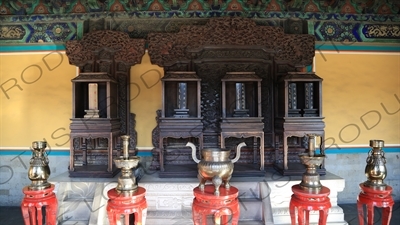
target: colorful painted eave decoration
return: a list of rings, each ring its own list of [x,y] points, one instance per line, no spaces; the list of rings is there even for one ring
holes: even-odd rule
[[[400,0],[280,0],[155,0],[61,0],[57,1],[45,0],[0,0],[0,44],[35,43],[63,43],[69,40],[78,40],[88,31],[100,29],[109,29],[127,32],[131,38],[145,38],[148,32],[170,32],[174,29],[178,30],[177,26],[184,24],[204,24],[207,19],[217,17],[239,17],[252,18],[259,24],[270,26],[282,26],[287,30],[295,30],[292,23],[282,23],[286,20],[305,20],[308,27],[304,32],[315,35],[316,41],[342,42],[400,43]]]
[[[282,19],[291,18],[295,18],[309,20],[327,20],[350,21],[356,21],[363,22],[367,21],[372,22],[384,22],[391,23],[400,22],[400,14],[360,14],[338,13],[312,12],[293,12],[271,11],[222,11],[218,10],[198,11],[182,11],[173,10],[169,11],[138,11],[128,12],[124,11],[120,12],[82,13],[56,14],[45,14],[23,15],[5,15],[0,14],[0,21],[4,23],[27,22],[47,22],[53,20],[69,21],[70,20],[81,20],[98,19],[110,17],[125,19],[128,18],[135,19],[158,18],[205,18],[229,16],[238,16],[250,18],[268,19],[277,18]]]
[[[357,14],[381,14],[385,15],[392,14],[398,14],[400,9],[400,1],[394,0],[294,0],[60,0],[56,1],[50,0],[0,0],[0,14],[5,15],[61,14],[68,14],[72,13],[76,14],[106,12],[121,12],[168,11],[178,11],[182,12],[195,11],[217,11],[224,12],[228,11],[245,12],[301,12],[324,13]]]

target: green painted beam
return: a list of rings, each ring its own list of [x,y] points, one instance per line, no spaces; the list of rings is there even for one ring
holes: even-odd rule
[[[9,52],[21,52],[40,51],[65,51],[65,45],[63,44],[18,44],[16,45],[0,45],[0,53]]]
[[[400,44],[384,44],[386,43],[378,44],[379,43],[373,44],[364,44],[348,43],[322,42],[317,42],[315,46],[315,52],[324,51],[338,51],[336,52],[345,51],[365,51],[388,52],[400,52]],[[9,45],[0,45],[0,53],[11,52],[20,52],[41,51],[65,51],[65,44],[19,44],[13,45]]]

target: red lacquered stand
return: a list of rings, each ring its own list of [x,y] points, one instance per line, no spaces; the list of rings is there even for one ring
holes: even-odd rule
[[[107,206],[107,212],[110,225],[120,224],[121,215],[124,215],[124,223],[122,224],[129,225],[129,215],[134,213],[134,218],[135,220],[134,225],[140,225],[145,224],[146,217],[147,211],[147,202],[145,197],[146,189],[141,187],[138,187],[136,192],[132,193],[127,193],[119,192],[114,188],[109,190],[107,194],[109,198]]]
[[[392,210],[394,203],[393,199],[391,195],[392,191],[392,187],[387,186],[382,189],[375,188],[366,186],[362,183],[358,186],[360,186],[361,191],[358,197],[357,202],[359,224],[362,225],[364,224],[364,212],[363,205],[366,205],[367,211],[367,224],[370,225],[374,224],[374,206],[382,208],[383,213],[382,214],[382,225],[389,225],[391,218],[392,214]]]
[[[45,217],[45,225],[56,225],[56,219],[57,215],[58,203],[55,193],[53,191],[55,187],[52,183],[50,187],[42,190],[30,190],[28,185],[22,189],[25,195],[23,199],[21,204],[21,208],[25,225],[43,225],[42,208],[44,205],[46,212]]]
[[[204,193],[197,187],[193,189],[193,192],[195,197],[193,201],[192,208],[192,212],[193,220],[195,225],[208,225],[207,220],[207,216],[212,216],[214,224],[221,224],[228,225],[226,224],[236,225],[238,224],[240,211],[239,207],[238,194],[239,193],[238,189],[231,186],[228,190],[224,187],[219,187],[220,195],[215,197],[214,192],[214,185],[205,185]]]
[[[330,198],[329,200],[330,189],[326,187],[322,186],[319,192],[312,192],[301,188],[300,185],[296,185],[292,186],[293,195],[292,195],[289,208],[290,212],[291,220],[291,224],[294,225],[296,224],[296,220],[295,207],[298,211],[298,223],[301,225],[309,224],[309,212],[312,210],[319,210],[319,220],[318,225],[325,225],[327,221],[328,213],[330,206],[331,208]]]

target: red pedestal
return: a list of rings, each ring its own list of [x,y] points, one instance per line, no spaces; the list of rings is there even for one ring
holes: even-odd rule
[[[319,220],[318,225],[325,225],[327,221],[328,211],[331,206],[330,200],[328,196],[330,193],[330,189],[323,186],[318,193],[314,193],[307,190],[303,190],[299,185],[292,186],[292,190],[294,194],[292,195],[289,208],[290,212],[291,220],[291,224],[294,225],[296,224],[296,220],[295,207],[298,211],[298,222],[300,225],[309,224],[309,211],[314,210],[319,210]]]
[[[192,208],[192,212],[193,220],[195,225],[207,225],[207,217],[211,217],[214,224],[221,224],[228,225],[226,224],[236,225],[238,224],[240,211],[239,207],[238,194],[239,193],[238,189],[231,186],[228,190],[224,187],[219,187],[220,195],[215,197],[214,192],[214,185],[205,185],[204,193],[197,187],[193,189],[193,192],[195,197],[193,201]]]
[[[141,225],[145,223],[146,216],[147,212],[147,202],[145,197],[146,189],[138,186],[136,193],[120,193],[114,188],[109,190],[107,194],[109,198],[107,206],[107,212],[110,225],[120,224],[121,219],[121,215],[124,215],[124,223],[122,224],[129,225],[129,215],[134,214],[135,225]]]
[[[23,187],[23,192],[25,195],[23,199],[21,204],[21,208],[25,225],[42,225],[44,220],[46,225],[56,225],[56,219],[57,215],[58,203],[55,193],[53,191],[55,186],[52,183],[50,187],[42,190],[29,190],[29,186]],[[42,208],[44,206],[46,211],[45,218],[43,218],[42,213]]]
[[[367,213],[367,224],[370,225],[374,224],[374,206],[382,208],[383,213],[382,214],[382,225],[389,225],[391,218],[392,214],[392,210],[394,203],[393,199],[391,195],[392,191],[392,187],[387,186],[383,189],[379,190],[379,189],[366,186],[362,183],[358,186],[360,186],[361,191],[358,197],[357,202],[358,214],[359,220],[359,224],[362,225],[364,224],[364,212],[363,205],[366,205]]]

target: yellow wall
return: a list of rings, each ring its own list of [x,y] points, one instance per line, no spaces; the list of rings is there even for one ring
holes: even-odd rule
[[[131,112],[136,113],[137,148],[142,149],[150,149],[153,147],[152,142],[152,131],[156,126],[156,110],[161,109],[162,106],[161,101],[161,79],[164,73],[163,68],[151,64],[150,59],[148,54],[145,54],[142,60],[141,64],[136,65],[131,68]]]
[[[70,117],[72,112],[71,107],[72,94],[71,93],[71,79],[76,75],[76,70],[74,66],[69,65],[68,60],[65,54],[60,52],[53,52],[49,53],[42,53],[36,54],[32,53],[4,54],[0,54],[0,102],[1,106],[0,117],[0,147],[29,147],[34,140],[47,140],[49,147],[55,147],[68,146]]]
[[[326,148],[334,144],[343,145],[367,145],[370,139],[384,139],[386,144],[400,144],[400,55],[380,53],[368,54],[355,54],[347,52],[317,52],[315,60],[316,73],[323,78],[323,113],[325,117],[326,129]],[[29,147],[32,141],[46,139],[51,147],[60,147],[65,149],[69,148],[68,139],[71,112],[72,87],[71,80],[76,74],[76,67],[69,65],[67,58],[64,53],[54,52],[35,54],[31,53],[7,54],[0,55],[0,120],[0,146],[4,149],[16,147]],[[131,112],[136,113],[136,130],[138,134],[138,141],[137,146],[141,149],[148,149],[152,148],[151,133],[156,125],[156,110],[161,108],[161,84],[160,79],[163,75],[163,69],[150,63],[149,55],[143,57],[142,64],[131,67]],[[395,114],[389,115],[381,105],[386,107],[387,111]]]
[[[400,54],[388,53],[367,53],[359,54],[362,52],[318,52],[315,58],[315,66],[316,74],[323,78],[323,113],[325,117],[326,129],[326,147],[332,146],[334,142],[339,145],[368,145],[370,139],[381,139],[385,141],[385,144],[400,144]]]
[[[68,148],[70,119],[72,114],[72,85],[71,80],[76,74],[76,67],[70,65],[65,54],[58,52],[50,53],[32,53],[4,54],[0,55],[0,99],[1,103],[0,120],[0,147],[4,148],[11,147],[29,147],[32,141],[46,139],[50,147],[59,148]],[[163,75],[163,69],[155,65],[151,65],[149,57],[147,53],[142,59],[142,63],[131,68],[131,112],[136,113],[136,130],[138,134],[138,147],[152,148],[152,131],[156,125],[156,110],[161,108],[161,84],[160,80]]]

